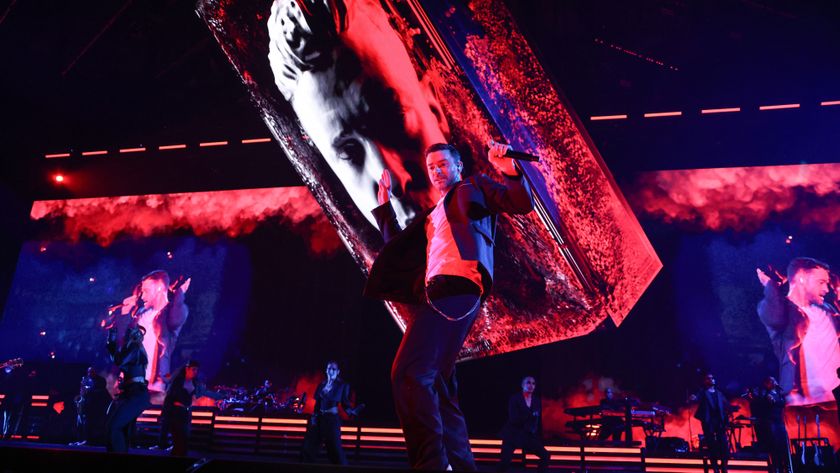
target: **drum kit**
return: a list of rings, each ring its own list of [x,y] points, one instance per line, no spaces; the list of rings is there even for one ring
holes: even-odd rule
[[[306,402],[306,393],[298,394],[292,393],[284,398],[282,394],[267,390],[263,386],[253,389],[235,386],[216,386],[213,390],[223,395],[222,399],[216,401],[216,405],[221,413],[229,415],[263,415],[268,414],[285,415],[302,413]],[[289,389],[281,391],[287,393]]]

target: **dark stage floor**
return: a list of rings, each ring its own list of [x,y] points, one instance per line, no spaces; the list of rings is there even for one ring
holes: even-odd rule
[[[405,463],[382,459],[358,461],[351,460],[350,466],[341,467],[327,464],[301,464],[285,458],[262,455],[191,451],[191,457],[173,457],[161,451],[134,448],[127,454],[105,453],[104,448],[86,446],[72,447],[64,445],[7,440],[0,442],[0,464],[2,473],[16,473],[42,471],[117,472],[133,471],[160,472],[179,471],[190,472],[280,472],[374,471],[383,472],[409,471]],[[672,456],[646,455],[644,449],[623,449],[619,447],[549,447],[552,453],[551,471],[641,472],[660,472],[699,473],[704,471],[704,462],[701,456],[694,454]],[[766,459],[739,457],[730,462],[730,472],[767,472]],[[478,462],[480,471],[497,471],[497,460],[485,457]],[[537,463],[529,459],[524,467],[521,463],[515,462],[511,471],[534,471]],[[573,455],[575,449],[585,454]]]

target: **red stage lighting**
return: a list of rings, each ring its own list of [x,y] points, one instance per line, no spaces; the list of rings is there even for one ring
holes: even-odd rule
[[[60,184],[64,182],[65,180],[65,176],[62,174],[55,174],[53,178],[55,182]]]

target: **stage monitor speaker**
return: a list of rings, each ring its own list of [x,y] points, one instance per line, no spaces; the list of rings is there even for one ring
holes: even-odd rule
[[[649,451],[663,453],[684,453],[688,452],[689,448],[688,442],[682,438],[674,437],[664,437],[648,436],[645,443],[646,447]]]

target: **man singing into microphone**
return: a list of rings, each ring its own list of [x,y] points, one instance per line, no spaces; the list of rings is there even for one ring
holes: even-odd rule
[[[432,144],[425,152],[426,171],[436,191],[437,204],[401,231],[390,202],[391,176],[387,170],[382,173],[377,194],[379,205],[372,212],[386,243],[373,264],[365,290],[365,295],[385,300],[413,304],[415,317],[405,333],[392,366],[392,388],[397,412],[404,432],[410,465],[416,469],[443,470],[450,466],[457,470],[475,471],[476,467],[469,443],[465,421],[458,403],[455,364],[457,356],[493,281],[493,252],[496,218],[499,212],[525,214],[534,208],[529,186],[512,160],[503,157],[509,146],[493,144],[487,158],[504,176],[505,184],[498,183],[483,175],[462,179],[463,164],[459,152],[452,144]]]
[[[840,346],[838,342],[838,327],[840,319],[826,303],[825,297],[829,292],[829,265],[813,258],[798,257],[790,262],[787,271],[789,290],[786,297],[782,292],[783,279],[771,277],[761,269],[757,270],[758,279],[764,287],[764,297],[758,306],[758,314],[768,331],[775,352],[780,364],[779,383],[787,395],[788,405],[809,405],[833,400],[832,390],[839,385],[835,372],[840,365]]]
[[[184,297],[192,280],[188,278],[174,288],[170,288],[170,279],[168,273],[162,270],[155,270],[143,277],[134,295],[130,296],[123,301],[122,312],[125,316],[132,313],[137,318],[136,323],[144,328],[147,334],[143,342],[149,361],[146,371],[146,378],[149,382],[148,390],[154,392],[164,392],[166,380],[171,374],[171,358],[180,332],[188,317],[189,311],[184,302]]]

